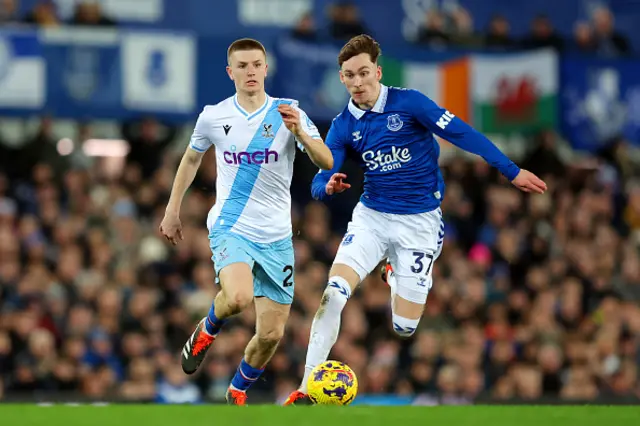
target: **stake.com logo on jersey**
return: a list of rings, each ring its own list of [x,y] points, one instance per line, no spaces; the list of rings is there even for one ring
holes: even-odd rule
[[[270,150],[266,148],[261,151],[249,152],[245,151],[237,152],[224,151],[223,155],[224,161],[228,164],[240,165],[241,164],[269,164],[270,160],[277,162],[279,158],[278,152]]]
[[[380,149],[376,152],[370,150],[363,153],[362,157],[370,171],[378,170],[384,172],[401,168],[403,163],[409,162],[412,158],[409,148],[399,148],[392,145],[390,153],[383,153]]]

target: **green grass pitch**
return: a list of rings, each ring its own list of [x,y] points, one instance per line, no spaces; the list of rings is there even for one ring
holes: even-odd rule
[[[44,407],[19,403],[19,405],[0,405],[0,424],[10,426],[188,426],[204,425],[211,426],[257,425],[274,426],[294,425],[299,426],[391,426],[398,423],[402,426],[420,425],[425,426],[575,426],[628,426],[640,424],[640,407],[572,406],[518,406],[376,407],[361,406],[345,407],[312,406],[304,407],[285,407],[262,405],[243,407],[234,407],[218,405],[180,406],[137,405],[71,406],[57,405]]]

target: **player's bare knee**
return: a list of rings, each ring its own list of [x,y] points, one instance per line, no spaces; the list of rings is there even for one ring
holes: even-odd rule
[[[227,302],[231,311],[235,314],[242,312],[246,308],[251,304],[253,300],[253,296],[251,293],[243,292],[236,292],[227,296]]]
[[[408,318],[420,318],[424,311],[424,304],[421,299],[415,299],[415,301],[410,301],[405,299],[397,294],[393,299],[392,306],[392,312],[400,316]]]
[[[351,267],[347,265],[339,263],[335,263],[331,268],[329,274],[330,277],[329,282],[333,279],[338,278],[344,280],[349,288],[350,295],[360,282],[361,281],[361,277],[358,272]],[[364,274],[365,276],[368,274]]]
[[[278,345],[284,334],[284,329],[280,327],[276,327],[263,331],[259,332],[257,336],[258,340],[258,344],[261,349],[265,350],[272,349]]]
[[[224,267],[219,274],[220,283],[224,294],[224,299],[230,311],[234,314],[240,313],[253,302],[253,274],[247,263],[237,262]]]

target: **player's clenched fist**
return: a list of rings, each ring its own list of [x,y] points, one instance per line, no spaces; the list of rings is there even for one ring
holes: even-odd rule
[[[351,185],[343,181],[347,178],[346,174],[340,173],[334,173],[331,177],[325,188],[327,194],[331,195],[342,192],[351,187]]]
[[[281,115],[284,123],[287,128],[296,136],[298,136],[301,129],[300,120],[300,114],[296,109],[289,105],[285,104],[278,105],[278,111]]]
[[[171,244],[176,245],[179,241],[183,240],[182,226],[180,220],[178,216],[173,214],[166,214],[161,222],[159,230]]]

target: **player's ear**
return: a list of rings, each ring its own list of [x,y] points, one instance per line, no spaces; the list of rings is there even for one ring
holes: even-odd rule
[[[376,71],[376,76],[378,81],[380,81],[382,77],[382,69],[380,65],[378,65]]]
[[[228,66],[226,68],[227,73],[229,77],[232,81],[234,80],[231,68],[232,67]]]
[[[344,83],[342,84],[346,83],[344,81],[344,77],[342,72],[340,69],[339,74],[339,75],[341,83]]]
[[[268,65],[265,61],[265,78],[268,74]]]

